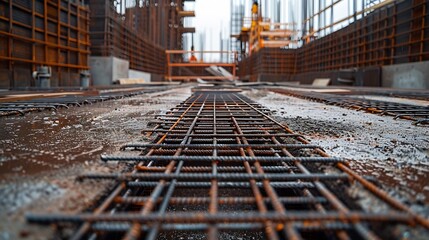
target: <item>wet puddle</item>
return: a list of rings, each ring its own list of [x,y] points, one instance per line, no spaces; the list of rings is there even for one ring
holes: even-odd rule
[[[109,147],[103,142],[97,140],[97,133],[92,131],[93,127],[91,121],[93,108],[89,112],[88,106],[56,112],[58,113],[45,111],[38,113],[32,113],[22,117],[7,117],[0,119],[0,180],[12,176],[24,174],[32,174],[54,169],[61,168],[64,164],[68,164],[72,162],[82,162],[95,159],[101,152],[106,151]]]
[[[0,181],[13,177],[18,177],[57,170],[74,163],[84,163],[99,159],[100,153],[107,153],[115,151],[123,144],[141,139],[141,129],[146,128],[148,120],[153,120],[154,114],[158,114],[178,103],[179,99],[185,99],[189,94],[188,90],[175,90],[117,100],[108,101],[80,107],[72,107],[68,109],[61,109],[56,112],[43,111],[30,113],[24,116],[13,116],[0,118]]]

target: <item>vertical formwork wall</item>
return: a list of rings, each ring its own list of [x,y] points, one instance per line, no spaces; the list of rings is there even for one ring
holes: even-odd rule
[[[271,81],[276,81],[287,80],[295,73],[296,55],[296,49],[283,49],[263,48],[256,52],[252,54],[248,57],[242,60],[239,64],[239,70],[238,75],[243,79],[251,81],[258,81],[268,79]]]
[[[322,38],[305,45],[297,51],[297,71],[301,73],[335,70],[340,69],[368,67],[369,66],[380,66],[404,63],[416,62],[429,60],[429,27],[428,23],[429,17],[428,13],[429,7],[429,2],[424,0],[410,0],[406,1],[399,1],[389,7],[376,10],[365,17],[346,27]]]
[[[307,78],[305,82],[310,84],[318,72],[319,76],[329,76],[328,72],[332,72],[334,76],[340,69],[374,69],[389,65],[427,61],[429,60],[429,2],[425,0],[408,0],[404,1],[396,1],[391,5],[376,10],[359,20],[333,33],[311,42],[297,49],[278,49],[260,50],[239,63],[239,74],[241,78],[246,78],[252,81],[258,80],[258,76],[267,75],[280,77],[284,80],[301,80]],[[279,63],[289,63],[282,64],[283,71],[273,67]],[[292,78],[288,73],[293,73]],[[291,61],[296,62],[291,65]]]
[[[184,8],[181,0],[177,1],[161,0],[157,1],[149,0],[142,1],[128,0],[93,0],[89,2],[91,11],[91,25],[90,29],[91,47],[91,56],[111,56],[123,59],[129,61],[131,69],[143,71],[156,74],[165,74],[165,49],[182,49],[182,34],[183,22],[177,13]]]
[[[88,69],[89,43],[89,14],[88,7],[79,0],[0,0],[0,88],[14,88],[36,86],[31,73],[39,66],[43,65],[52,67],[51,86],[80,86],[79,72]]]

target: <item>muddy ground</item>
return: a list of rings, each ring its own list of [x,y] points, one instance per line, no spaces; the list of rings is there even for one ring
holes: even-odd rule
[[[414,126],[411,121],[399,119],[395,120],[391,117],[372,114],[308,101],[263,90],[255,90],[244,93],[272,111],[273,116],[296,132],[304,135],[314,144],[319,144],[329,155],[350,159],[350,167],[359,174],[375,177],[384,189],[392,195],[413,208],[415,211],[429,216],[429,126]]]
[[[0,239],[45,239],[53,234],[52,229],[25,224],[24,217],[25,212],[38,212],[42,213],[57,212],[79,212],[91,206],[92,201],[108,190],[109,182],[76,182],[75,177],[84,172],[110,172],[130,169],[126,164],[104,163],[99,160],[99,155],[103,153],[118,153],[119,146],[125,143],[137,141],[149,141],[140,132],[155,115],[166,111],[185,99],[192,93],[188,88],[142,95],[120,100],[116,100],[54,112],[45,111],[24,116],[0,118]],[[428,215],[429,191],[428,179],[429,173],[429,128],[414,126],[408,120],[395,120],[391,117],[375,115],[317,103],[260,90],[254,90],[243,93],[273,110],[272,115],[295,131],[304,135],[314,143],[322,146],[330,155],[349,158],[352,169],[361,174],[376,177],[383,188],[402,201],[410,205],[418,212]]]
[[[46,236],[53,236],[52,229],[25,224],[24,216],[25,212],[67,212],[72,213],[81,211],[91,206],[93,200],[103,195],[111,186],[110,182],[98,182],[86,181],[82,183],[75,181],[76,176],[84,172],[113,172],[130,169],[126,164],[110,163],[104,163],[98,157],[103,153],[116,153],[121,145],[130,142],[150,140],[141,135],[141,130],[147,127],[147,122],[153,120],[155,114],[161,114],[187,98],[191,94],[189,89],[183,88],[156,93],[146,94],[124,99],[108,101],[80,107],[73,107],[52,112],[46,111],[29,113],[25,116],[4,117],[0,119],[0,239],[46,239]]]

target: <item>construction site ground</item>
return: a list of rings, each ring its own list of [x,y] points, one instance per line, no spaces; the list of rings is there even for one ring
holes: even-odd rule
[[[0,120],[0,197],[0,239],[45,239],[54,235],[54,228],[43,228],[25,223],[25,213],[30,212],[52,213],[56,212],[77,213],[94,206],[94,201],[102,196],[113,185],[108,181],[87,183],[83,184],[75,180],[76,175],[86,172],[110,173],[129,169],[126,163],[104,163],[98,158],[101,153],[112,153],[119,154],[119,147],[125,143],[150,140],[139,132],[147,127],[148,122],[154,119],[154,115],[163,113],[187,98],[191,93],[191,87],[186,87],[162,92],[140,95],[128,98],[108,101],[54,112],[47,111],[33,112],[23,116],[13,116],[5,117]],[[313,102],[264,90],[247,90],[242,93],[272,110],[272,116],[298,133],[302,133],[333,156],[345,157],[349,159],[351,168],[360,174],[374,177],[381,188],[408,205],[415,211],[425,216],[429,216],[429,187],[426,180],[429,173],[429,127],[415,126],[406,120],[396,120],[388,116],[381,116]],[[362,206],[377,208],[375,204],[368,204],[371,199],[358,195]]]

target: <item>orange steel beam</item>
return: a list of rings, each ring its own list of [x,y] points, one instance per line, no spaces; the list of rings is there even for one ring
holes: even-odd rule
[[[192,53],[238,53],[235,51],[198,51],[182,50],[166,50],[165,52],[168,54],[175,54]]]
[[[174,67],[202,67],[219,66],[229,67],[233,67],[236,65],[233,63],[202,63],[194,62],[191,62],[187,63],[170,63],[169,66]]]
[[[3,60],[15,62],[21,62],[30,63],[38,65],[45,65],[57,67],[75,68],[78,69],[89,69],[89,66],[83,65],[70,64],[66,64],[54,62],[48,62],[36,60],[29,60],[21,58],[14,57],[10,57],[0,56],[0,60]]]
[[[187,54],[191,53],[192,54],[198,53],[219,54],[233,54],[234,58],[234,62],[237,58],[238,54],[236,51],[199,51],[177,50],[166,50],[167,69],[167,73],[165,77],[168,81],[177,80],[199,79],[218,80],[233,80],[237,79],[236,74],[236,63],[214,62],[172,62],[173,59],[171,55]],[[198,76],[174,76],[173,69],[174,67],[178,68],[187,67],[198,67],[202,68],[207,67],[211,67],[209,66],[214,66],[227,67],[232,69],[232,76],[214,76],[210,75],[204,76],[205,75],[195,74]]]
[[[179,11],[178,14],[179,17],[195,17],[195,11]]]
[[[216,80],[234,80],[238,78],[234,76],[166,76],[167,79],[176,80],[180,80],[195,79],[199,79]]]

